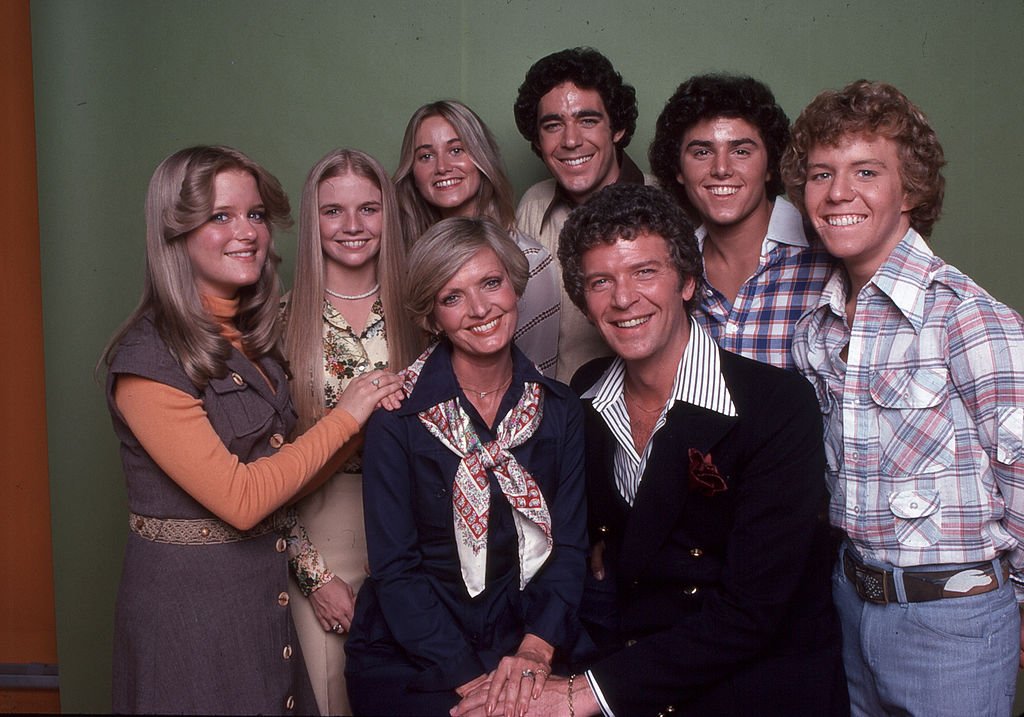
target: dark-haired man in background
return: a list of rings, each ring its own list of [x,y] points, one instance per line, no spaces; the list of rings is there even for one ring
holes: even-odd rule
[[[817,240],[807,240],[800,212],[784,198],[778,163],[789,140],[789,120],[768,87],[753,78],[728,75],[698,75],[683,82],[667,103],[657,121],[656,133],[649,150],[650,165],[661,186],[671,191],[694,223],[699,224],[696,237],[702,254],[704,287],[693,313],[721,347],[748,357],[788,369],[794,368],[790,351],[794,324],[816,302],[833,263]]]
[[[517,211],[517,224],[520,231],[535,238],[554,255],[557,251],[558,235],[570,211],[603,187],[616,183],[651,184],[653,180],[645,176],[624,151],[634,132],[638,113],[634,88],[626,83],[605,56],[592,48],[572,48],[546,56],[531,67],[519,89],[514,109],[518,129],[547,167],[553,177],[533,186],[523,195]],[[559,330],[557,379],[568,382],[579,365],[592,358],[610,353],[596,330],[573,308],[563,288]]]

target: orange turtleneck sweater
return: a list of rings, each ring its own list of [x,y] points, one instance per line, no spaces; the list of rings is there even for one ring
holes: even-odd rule
[[[360,427],[354,418],[341,408],[331,411],[305,433],[273,455],[245,464],[229,451],[210,423],[201,401],[184,392],[153,380],[133,375],[122,375],[117,378],[114,390],[114,401],[129,427],[146,451],[168,476],[220,519],[240,530],[250,529],[302,490],[325,480],[350,451],[337,452],[356,435]],[[242,351],[241,336],[234,323],[238,301],[203,296],[204,305],[221,326],[221,333],[237,350]]]

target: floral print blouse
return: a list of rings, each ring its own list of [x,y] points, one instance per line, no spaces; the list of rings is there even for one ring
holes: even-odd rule
[[[323,313],[324,392],[325,407],[334,408],[341,394],[352,379],[364,372],[388,368],[388,358],[383,308],[379,296],[371,308],[363,331],[358,333],[329,301],[324,300]],[[290,538],[290,563],[302,593],[307,596],[331,580],[334,576],[310,539],[303,525],[295,525]],[[360,450],[343,466],[342,471],[348,473],[361,473],[362,454]]]

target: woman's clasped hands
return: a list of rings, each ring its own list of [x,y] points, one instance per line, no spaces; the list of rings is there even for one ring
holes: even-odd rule
[[[503,657],[494,671],[479,676],[456,690],[462,701],[451,711],[452,717],[491,717],[498,714],[507,717],[524,717],[529,711],[531,701],[539,697],[551,672],[550,665],[554,648],[542,639],[531,634],[526,634],[515,655]]]

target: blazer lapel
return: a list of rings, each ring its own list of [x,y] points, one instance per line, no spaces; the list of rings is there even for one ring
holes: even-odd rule
[[[626,579],[631,580],[640,575],[676,525],[688,495],[689,449],[695,448],[706,455],[739,420],[690,404],[677,402],[670,411],[665,424],[653,437],[654,443],[626,526],[622,549],[623,574]]]

